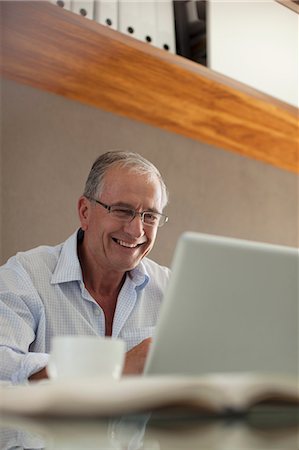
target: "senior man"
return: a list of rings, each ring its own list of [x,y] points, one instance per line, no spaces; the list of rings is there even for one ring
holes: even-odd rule
[[[137,374],[142,372],[159,312],[160,306],[170,273],[169,269],[159,265],[147,257],[155,242],[158,229],[167,222],[167,216],[162,213],[168,201],[167,189],[158,169],[150,162],[137,153],[114,151],[100,155],[91,168],[83,194],[78,201],[80,228],[62,244],[53,247],[43,246],[24,252],[18,253],[7,261],[0,269],[0,379],[18,383],[47,378],[47,367],[52,337],[58,335],[91,335],[119,337],[128,344],[124,370],[124,374]]]

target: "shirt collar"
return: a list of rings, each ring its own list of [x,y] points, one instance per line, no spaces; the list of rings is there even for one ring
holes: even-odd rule
[[[51,284],[75,281],[83,281],[82,272],[77,252],[77,242],[83,239],[83,233],[81,228],[74,233],[63,243],[60,255],[58,261],[51,279]],[[149,281],[149,276],[142,260],[138,265],[127,274],[131,280],[139,290],[143,289]]]
[[[149,280],[149,276],[147,272],[146,268],[143,262],[141,261],[138,265],[138,266],[131,270],[128,274],[128,275],[132,281],[139,290],[143,289],[145,287]]]
[[[73,234],[66,240],[62,246],[61,252],[51,280],[52,285],[53,284],[74,281],[83,281],[81,266],[78,258],[77,249],[77,242],[80,237],[80,230],[78,230]]]

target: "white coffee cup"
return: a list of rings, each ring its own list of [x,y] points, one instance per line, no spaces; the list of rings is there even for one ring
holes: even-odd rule
[[[81,378],[108,377],[114,379],[120,378],[123,368],[125,357],[125,342],[119,339],[107,337],[75,335],[76,336],[63,335],[65,336],[56,336],[52,338],[50,357],[47,368],[48,375],[52,379],[76,379]]]

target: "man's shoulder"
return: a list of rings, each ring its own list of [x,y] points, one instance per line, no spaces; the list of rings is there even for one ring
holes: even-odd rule
[[[42,245],[32,249],[25,251],[18,252],[16,255],[9,259],[5,266],[8,268],[22,267],[30,272],[36,268],[42,269],[44,267],[48,267],[49,270],[53,270],[57,263],[63,244],[59,244],[54,246],[46,245]]]
[[[77,278],[79,272],[77,266],[79,264],[77,256],[77,230],[65,241],[57,245],[43,245],[26,251],[20,252],[8,260],[6,264],[1,269],[1,274],[4,276],[11,274],[13,276],[20,276],[24,279],[28,277],[36,284],[51,281],[68,281],[71,272],[72,280],[75,272]],[[56,275],[56,279],[52,278]]]
[[[142,262],[144,267],[145,272],[146,272],[150,279],[156,279],[157,277],[166,281],[169,279],[171,272],[169,268],[165,266],[161,265],[153,260],[146,257],[147,258],[144,258]]]
[[[35,266],[40,264],[43,265],[51,265],[56,264],[59,258],[64,247],[68,248],[76,246],[76,238],[77,232],[68,237],[64,242],[54,245],[41,245],[37,247],[25,251],[21,251],[7,261],[6,265],[12,265],[16,264],[25,265],[31,265]]]
[[[57,262],[60,246],[50,247],[52,246],[41,246],[25,251],[20,252],[8,259],[8,260],[4,265],[0,267],[0,279],[1,289],[16,291],[24,289],[32,289],[32,282],[35,286],[37,279],[41,283],[50,278]]]
[[[60,256],[63,248],[68,240],[59,244],[53,245],[41,245],[37,247],[24,251],[20,251],[10,258],[8,260],[1,268],[11,271],[23,272],[24,270],[28,273],[40,273],[44,271],[49,272],[53,272],[56,266]]]
[[[150,268],[153,270],[163,271],[164,272],[170,272],[170,269],[166,266],[162,265],[151,259],[147,257],[145,257],[142,261],[145,266],[145,267]]]
[[[47,260],[47,257],[51,259],[59,256],[60,253],[64,243],[59,243],[61,244],[51,245],[41,245],[26,251],[22,251],[17,253],[15,258],[19,261],[29,261],[40,260],[38,261]]]

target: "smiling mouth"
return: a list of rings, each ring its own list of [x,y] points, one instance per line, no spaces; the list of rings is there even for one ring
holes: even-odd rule
[[[126,242],[125,241],[114,238],[113,237],[113,241],[120,245],[121,246],[126,248],[130,248],[133,249],[138,247],[142,245],[143,244],[145,243],[143,242],[138,244],[134,244]]]

